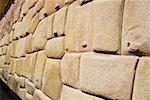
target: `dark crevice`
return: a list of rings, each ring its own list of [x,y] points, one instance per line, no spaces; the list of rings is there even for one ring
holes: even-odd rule
[[[92,0],[84,0],[83,2],[82,0],[81,6],[88,3],[94,1]]]
[[[146,54],[138,49],[133,49],[128,51],[130,52],[128,53],[133,54],[140,57],[142,56],[146,56],[144,55]]]
[[[58,11],[60,9],[59,5],[55,7],[56,11]]]
[[[112,51],[100,51],[94,50],[94,52],[99,53],[107,54],[111,54],[118,55],[117,52],[120,50]]]

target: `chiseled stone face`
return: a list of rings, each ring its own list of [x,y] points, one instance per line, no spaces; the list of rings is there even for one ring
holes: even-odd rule
[[[53,27],[53,37],[61,36],[64,35],[65,23],[66,19],[67,11],[68,6],[66,6],[60,9],[60,10],[55,13]]]
[[[60,100],[103,100],[103,99],[92,96],[91,96],[80,91],[81,90],[74,89],[70,87],[63,85],[62,92],[61,91],[61,96]]]
[[[53,36],[53,26],[54,14],[51,15],[46,18],[48,18],[47,21],[47,39],[51,39]]]
[[[48,57],[57,58],[61,58],[64,54],[65,50],[64,49],[64,38],[66,37],[60,37],[56,38],[53,38],[47,41],[47,43],[45,49],[45,53]]]
[[[150,98],[150,94],[149,96],[150,92],[150,86],[149,88],[150,84],[150,67],[149,69],[150,65],[150,57],[143,57],[139,59],[138,66],[137,66],[135,78],[134,85],[132,100],[149,100]]]
[[[62,82],[66,84],[76,88],[78,87],[79,75],[80,58],[81,54],[77,53],[66,53],[62,59],[61,62],[61,66],[60,64],[61,68],[61,74]]]
[[[36,89],[33,95],[33,100],[52,100],[44,94],[41,90]]]
[[[134,73],[135,71],[135,67],[138,57],[132,56],[126,56],[110,55],[104,54],[90,53],[86,53],[81,56],[80,67],[79,84],[79,88],[82,89],[82,90],[93,94],[100,95],[110,98],[114,99],[129,100],[130,100],[133,82]]]
[[[45,63],[47,58],[45,54],[44,55],[44,51],[40,51],[37,53],[37,57],[36,61],[34,74],[33,83],[34,83],[36,87],[40,89],[41,87],[41,83],[42,85],[41,81],[42,83],[42,77]]]
[[[122,54],[133,54],[141,56],[142,55],[150,55],[150,27],[149,29],[150,22],[150,18],[148,17],[150,13],[149,8],[150,10],[150,1],[146,0],[142,1],[143,0],[135,0],[137,1],[131,0],[126,0],[125,2],[124,15],[123,20],[122,37]]]
[[[116,53],[120,53],[121,34],[122,30],[121,31],[122,25],[122,20],[123,10],[124,0],[110,0],[112,1],[106,0],[95,0],[97,1],[93,1],[93,47],[95,51],[110,52]]]
[[[55,100],[59,100],[61,88],[62,83],[61,82],[60,67],[60,60],[52,59],[47,59],[46,63],[45,64],[44,73],[43,71],[42,86],[42,91],[51,98]]]
[[[65,38],[65,47],[66,51],[76,52],[85,51],[91,51],[92,49],[92,21],[93,23],[92,18],[92,14],[93,8],[92,10],[93,3],[90,3],[83,6],[79,6],[78,0],[77,2],[76,0],[74,3],[69,6],[68,11],[66,23],[65,30],[66,37]],[[85,16],[87,17],[84,17]]]

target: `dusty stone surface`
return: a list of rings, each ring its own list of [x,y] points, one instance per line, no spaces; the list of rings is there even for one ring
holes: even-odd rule
[[[60,64],[61,68],[61,74],[62,82],[66,84],[76,88],[78,87],[79,75],[80,62],[80,58],[81,54],[77,53],[66,53],[62,59],[61,62],[61,66]]]
[[[55,100],[59,100],[60,96],[61,87],[62,83],[61,82],[60,67],[60,60],[52,59],[47,59],[46,63],[45,64],[44,73],[43,71],[42,86],[42,90],[46,95]]]
[[[95,51],[113,52],[115,52],[115,53],[120,50],[121,36],[122,15],[124,1],[122,0],[114,0],[110,1],[106,0],[95,0],[97,1],[93,1],[93,47]],[[120,53],[119,51],[118,53]]]
[[[59,37],[57,38],[53,38],[47,41],[47,43],[45,47],[45,53],[48,57],[57,58],[62,58],[62,56],[63,56],[65,52],[64,43],[64,38],[66,37]]]
[[[140,58],[137,68],[135,78],[133,92],[132,100],[146,100],[150,99],[150,94],[149,96],[150,92],[150,87],[149,87],[150,85],[150,81],[149,83],[150,77],[149,78],[150,74],[150,68],[149,70],[150,62],[150,57],[143,57],[141,58]]]
[[[122,38],[122,54],[129,54],[142,55],[146,55],[150,56],[150,33],[149,35],[150,30],[149,26],[150,21],[149,17],[147,17],[150,13],[149,11],[150,7],[149,8],[150,1],[145,0],[147,1],[135,0],[137,1],[126,0],[125,3],[124,14],[123,21]]]
[[[67,86],[63,85],[62,92],[61,91],[61,96],[60,100],[103,100],[103,99],[92,96],[89,95],[84,93],[79,90],[71,88]]]
[[[79,82],[79,86],[82,90],[93,94],[100,95],[110,98],[114,99],[129,100],[130,100],[132,88],[134,73],[135,72],[134,70],[138,57],[134,56],[125,56],[109,55],[93,53],[86,53],[81,56],[80,69]]]

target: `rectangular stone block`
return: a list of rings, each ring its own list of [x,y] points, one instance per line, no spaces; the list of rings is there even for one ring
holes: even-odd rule
[[[36,89],[33,95],[33,100],[52,100],[44,94],[41,90]]]
[[[62,59],[61,62],[60,67],[61,65],[61,78],[63,83],[73,87],[76,88],[78,87],[79,75],[80,62],[80,58],[81,54],[77,53],[66,53]]]
[[[29,8],[30,0],[25,0],[25,1],[22,6],[20,15],[20,19],[22,19],[28,12]]]
[[[18,77],[17,79],[17,83],[18,82],[20,87],[23,88],[25,88],[25,82],[26,78],[21,76],[22,77]]]
[[[48,57],[57,58],[62,58],[62,56],[63,56],[65,52],[64,45],[64,38],[66,37],[59,37],[57,38],[53,38],[47,41],[47,43],[45,47],[45,53]]]
[[[65,35],[66,35],[65,40],[65,47],[66,51],[73,52],[87,51],[91,51],[92,49],[92,21],[93,23],[92,19],[93,15],[92,17],[93,8],[92,10],[93,4],[94,3],[90,3],[88,4],[83,6],[79,6],[79,2],[77,1],[76,1],[70,5],[68,9],[67,20],[66,19]],[[85,16],[87,17],[84,17]]]
[[[53,27],[53,37],[56,37],[61,36],[65,34],[64,32],[65,28],[65,24],[66,20],[67,10],[68,6],[66,6],[60,9],[60,10],[55,13]]]
[[[7,49],[8,46],[6,45],[5,44],[2,48],[2,54],[5,55],[6,55]]]
[[[37,53],[37,57],[36,61],[34,74],[33,83],[35,84],[36,88],[37,88],[41,89],[42,79],[43,72],[45,63],[47,58],[45,54],[44,55],[44,51],[40,51]]]
[[[113,99],[128,100],[130,100],[131,96],[133,81],[134,74],[135,70],[134,71],[138,58],[139,57],[133,56],[125,56],[111,55],[92,53],[86,53],[81,56],[80,66],[79,85],[82,90],[90,93],[106,97]]]
[[[54,100],[59,100],[61,88],[62,83],[61,82],[60,64],[60,60],[52,59],[47,59],[45,64],[44,73],[43,71],[42,85],[42,89],[43,93],[44,93],[48,96]]]
[[[53,14],[49,16],[48,15],[47,24],[47,39],[51,39],[53,36],[53,26],[54,14]]]
[[[122,26],[123,10],[124,4],[124,0],[110,0],[112,1],[104,0],[95,0],[97,1],[93,1],[93,47],[95,51],[104,52],[120,53],[121,38]]]
[[[61,92],[61,96],[60,100],[105,100],[100,98],[99,98],[92,96],[91,96],[80,91],[81,90],[74,89],[70,87],[63,85],[62,91]]]
[[[136,71],[136,73],[134,83],[133,93],[132,100],[148,100],[150,97],[150,84],[149,80],[150,82],[150,76],[149,78],[150,74],[150,68],[149,70],[150,62],[150,57],[143,57],[139,59],[138,65]]]
[[[15,57],[16,48],[17,44],[17,41],[12,41],[11,45],[10,43],[12,49],[11,50],[11,56],[14,57]]]
[[[146,55],[150,56],[150,33],[149,35],[150,30],[149,26],[150,20],[150,18],[148,17],[150,13],[149,8],[150,10],[150,1],[146,0],[142,1],[143,0],[135,0],[137,1],[131,0],[126,0],[125,2],[124,15],[123,19],[122,36],[122,54],[132,54],[140,56],[142,55]]]

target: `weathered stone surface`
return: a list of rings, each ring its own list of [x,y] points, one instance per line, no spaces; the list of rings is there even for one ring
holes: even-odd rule
[[[66,53],[62,59],[61,62],[61,66],[60,64],[61,68],[61,74],[62,82],[66,84],[76,88],[78,87],[79,75],[80,58],[81,54],[77,53]]]
[[[36,12],[38,12],[43,8],[45,0],[38,0],[38,1],[35,6],[36,10],[35,8]]]
[[[29,9],[30,1],[31,0],[25,0],[25,2],[23,3],[20,15],[20,19],[22,19],[27,13]]]
[[[7,46],[5,44],[2,48],[2,54],[5,55],[6,55],[7,50]]]
[[[46,63],[45,64],[44,73],[43,71],[42,86],[42,91],[51,98],[55,100],[59,100],[61,88],[62,83],[61,82],[60,64],[60,60],[52,59],[47,59]]]
[[[37,2],[39,0],[28,0],[30,1],[29,6],[29,8],[33,7]]]
[[[130,100],[132,88],[134,74],[134,70],[138,57],[132,56],[127,56],[109,55],[93,53],[86,53],[81,56],[79,81],[79,85],[82,90],[93,94],[105,96],[109,98],[116,99],[126,100]]]
[[[25,99],[26,100],[33,100],[33,96],[31,94],[27,93],[26,92]]]
[[[16,71],[16,59],[15,58],[11,58],[9,71],[10,74],[14,74]]]
[[[122,38],[122,54],[127,54],[144,55],[150,55],[150,33],[149,35],[150,30],[149,26],[150,20],[150,18],[148,17],[150,13],[149,8],[150,10],[150,1],[146,0],[145,1],[137,0],[136,1],[126,0],[125,3],[124,14],[123,21]]]
[[[62,92],[61,91],[61,96],[60,100],[103,100],[103,99],[92,96],[89,95],[84,93],[79,90],[71,88],[67,86],[63,85]]]
[[[25,81],[25,87],[28,92],[33,95],[34,91],[35,91],[35,87],[34,84],[27,79]]]
[[[22,100],[26,100],[25,99],[27,91],[26,89],[22,88],[21,87],[17,93],[17,94]]]
[[[149,100],[150,98],[150,94],[149,96],[150,92],[150,81],[149,83],[150,78],[149,75],[150,77],[150,67],[149,69],[150,65],[150,57],[144,57],[140,58],[137,68],[135,77],[134,86],[132,100]]]
[[[10,64],[11,54],[10,55],[11,51],[11,46],[9,45],[7,49],[6,55],[5,58],[5,64]]]
[[[46,96],[43,92],[37,89],[36,89],[33,95],[33,100],[52,100],[50,98]]]
[[[0,47],[0,56],[3,55],[2,52],[2,47]]]
[[[45,54],[49,57],[57,58],[61,58],[64,54],[65,51],[64,46],[64,37],[57,37],[59,38],[55,38],[48,40],[45,48]]]
[[[1,68],[4,67],[5,59],[5,55],[1,56],[0,57],[0,66]]]
[[[17,44],[17,41],[12,41],[11,45],[10,43],[12,49],[11,50],[11,56],[14,57],[15,57],[16,48]]]
[[[42,77],[45,63],[47,58],[45,54],[44,55],[44,51],[39,51],[37,54],[37,56],[35,68],[34,74],[33,83],[34,83],[36,87],[40,89],[41,87],[42,81]]]
[[[24,77],[18,77],[18,79],[17,80],[21,88],[24,88],[25,86],[25,82],[26,78]]]
[[[22,40],[24,39],[21,39],[17,40],[15,52],[15,56],[13,56],[18,58],[21,57],[21,46],[23,41]]]
[[[61,36],[64,35],[65,26],[66,18],[67,10],[68,6],[66,6],[60,9],[60,10],[55,13],[53,27],[53,37]]]
[[[83,51],[91,51],[92,49],[92,14],[93,8],[92,10],[93,3],[89,3],[89,4],[83,6],[79,6],[79,2],[77,1],[75,2],[69,6],[67,17],[66,25],[65,30],[66,37],[65,38],[65,48],[67,51],[71,51],[72,53],[72,51],[76,52]],[[87,17],[84,17],[85,16]]]
[[[23,59],[22,58],[16,59],[16,72],[15,70],[16,74],[21,75],[22,75],[22,70],[21,70]],[[11,67],[11,66],[10,65],[10,67]]]
[[[27,53],[31,53],[32,51],[32,35],[30,34],[26,37],[25,38],[25,52]]]
[[[120,51],[119,51],[121,47],[120,48],[121,39],[121,35],[122,29],[121,31],[122,25],[122,21],[124,0],[110,0],[112,1],[104,0],[95,0],[97,1],[93,1],[93,47],[95,51],[110,52],[116,53],[120,53]]]
[[[49,16],[48,15],[47,24],[47,39],[51,39],[53,36],[53,26],[54,14],[53,14]]]
[[[7,84],[9,87],[11,89],[15,92],[17,88],[17,81],[15,79],[14,75],[9,75],[8,79]]]

